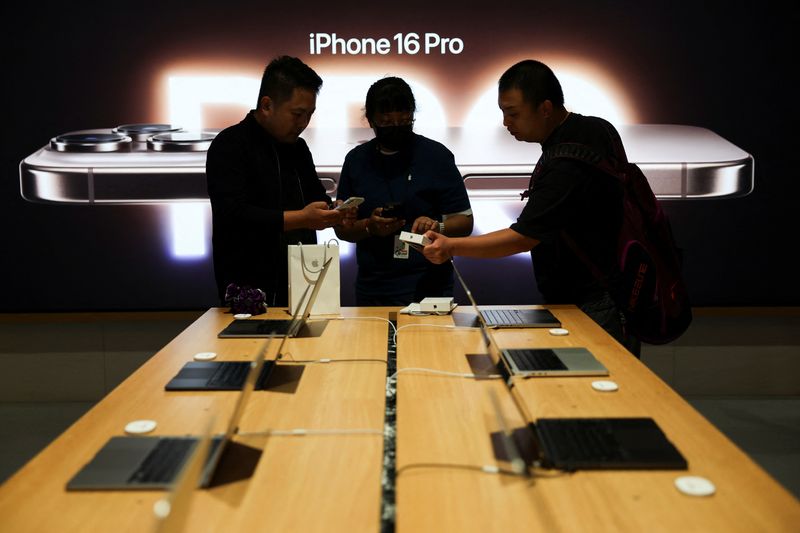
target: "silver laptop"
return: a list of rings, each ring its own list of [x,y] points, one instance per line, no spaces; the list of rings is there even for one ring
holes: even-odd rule
[[[142,490],[163,489],[171,487],[200,439],[194,436],[177,437],[171,436],[147,436],[143,437],[112,437],[100,450],[67,484],[67,490]],[[211,437],[209,454],[200,478],[200,486],[208,486],[232,437],[236,433],[247,403],[263,366],[271,339],[266,341],[253,362],[242,390],[239,395],[225,434]]]
[[[281,337],[285,335],[289,337],[296,337],[303,328],[310,317],[313,306],[319,293],[325,277],[333,258],[329,258],[324,264],[309,296],[302,315],[299,319],[296,317],[290,320],[250,319],[234,320],[218,334],[218,338],[240,338],[263,337]]]
[[[478,322],[493,361],[501,372],[507,373],[506,379],[512,376],[532,377],[537,376],[604,376],[609,374],[608,370],[598,361],[588,349],[584,348],[543,347],[514,349],[500,349],[497,345],[491,331],[479,309],[472,294],[451,258],[455,274],[475,311],[478,317]]]

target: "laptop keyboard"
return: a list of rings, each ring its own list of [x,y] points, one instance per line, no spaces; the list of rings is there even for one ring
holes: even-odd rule
[[[485,320],[489,325],[508,324],[522,324],[523,321],[519,314],[511,310],[506,310],[502,309],[500,310],[485,310],[481,312]]]
[[[624,459],[621,447],[614,435],[612,426],[606,421],[601,419],[553,419],[545,421],[540,421],[540,430],[552,444],[553,451],[561,460],[578,461],[616,461]]]
[[[174,439],[164,438],[159,440],[156,446],[147,456],[128,480],[129,483],[170,483],[176,476],[195,441],[194,439]]]
[[[243,385],[251,365],[249,362],[223,362],[209,380],[208,387],[240,387]]]
[[[519,370],[524,371],[547,370],[567,370],[567,367],[553,351],[548,349],[508,349],[506,351],[516,365]]]

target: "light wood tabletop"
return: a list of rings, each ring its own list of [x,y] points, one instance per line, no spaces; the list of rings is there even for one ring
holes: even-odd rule
[[[500,348],[547,347],[586,347],[609,369],[609,377],[552,377],[516,378],[510,391],[500,379],[476,379],[423,372],[428,369],[469,374],[485,367],[489,357],[478,329],[426,327],[422,324],[453,326],[454,317],[403,317],[399,324],[397,355],[397,531],[403,533],[422,531],[704,531],[797,531],[800,523],[800,503],[646,367],[574,306],[549,306],[570,334],[566,336],[551,336],[547,329],[495,330],[494,336]],[[511,475],[509,462],[496,459],[490,435],[500,429],[489,395],[489,388],[497,392],[508,424],[518,429],[541,417],[652,417],[689,462],[687,471],[582,471],[568,473],[536,468],[530,478]],[[679,493],[674,483],[677,476],[701,476],[715,483],[717,493],[703,498]],[[597,379],[613,380],[620,388],[615,392],[597,392],[590,384]],[[485,471],[500,467],[510,473],[498,474]]]
[[[275,368],[267,390],[252,393],[239,428],[244,435],[235,437],[238,464],[250,465],[250,477],[232,475],[210,488],[195,491],[186,531],[375,531],[379,529],[388,323],[386,309],[342,309],[343,320],[313,321],[311,326],[325,324],[320,336],[288,339],[284,351],[284,360]],[[221,309],[210,309],[0,487],[0,531],[150,531],[155,525],[153,505],[165,491],[104,491],[66,492],[65,483],[113,436],[123,435],[125,425],[132,420],[153,419],[159,423],[152,435],[199,435],[212,414],[216,415],[214,432],[222,433],[233,410],[236,391],[166,392],[163,387],[196,352],[217,352],[217,360],[251,360],[262,345],[264,339],[219,339],[215,336],[233,317]],[[269,318],[289,318],[284,311],[270,309]],[[267,358],[274,358],[279,343],[273,340]],[[262,435],[265,430],[279,430],[280,435]]]
[[[452,326],[472,322],[469,310],[457,309],[453,316],[399,316],[397,338],[396,530],[401,531],[796,531],[800,518],[800,503],[658,378],[573,306],[552,306],[552,310],[571,334],[556,338],[543,329],[496,330],[495,337],[501,348],[587,346],[607,368],[620,390],[609,393],[595,392],[588,377],[515,379],[511,392],[501,380],[451,376],[448,372],[470,373],[488,367],[485,347],[477,329]],[[342,308],[342,319],[312,321],[314,335],[288,340],[266,390],[251,394],[236,440],[235,454],[218,483],[193,493],[186,531],[378,531],[381,527],[381,485],[386,397],[388,318],[395,308]],[[222,433],[234,407],[236,392],[165,392],[164,386],[195,353],[214,351],[219,361],[250,361],[264,343],[263,339],[217,339],[217,334],[233,317],[222,309],[210,309],[0,487],[0,531],[149,531],[156,525],[152,507],[165,491],[65,491],[66,482],[113,436],[122,435],[126,422],[152,418],[159,423],[153,435],[199,435],[213,414],[215,432]],[[496,459],[490,435],[500,429],[488,393],[493,390],[510,425],[519,428],[542,416],[652,416],[690,463],[688,471],[604,471],[564,473],[536,468],[529,479],[507,473],[509,463]],[[703,476],[717,484],[714,496],[692,498],[677,491],[673,481],[680,475]],[[288,318],[286,311],[270,309],[269,318]],[[279,342],[273,341],[266,357],[274,360]]]

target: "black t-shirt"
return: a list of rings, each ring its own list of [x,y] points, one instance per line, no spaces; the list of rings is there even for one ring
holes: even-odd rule
[[[543,165],[533,181],[529,199],[518,220],[511,228],[521,234],[542,241],[531,252],[538,287],[547,303],[564,303],[579,304],[595,298],[605,291],[605,284],[595,279],[590,269],[573,251],[565,240],[564,234],[568,235],[594,266],[613,281],[618,236],[622,220],[622,188],[619,180],[583,162],[562,158],[552,160]],[[560,143],[578,143],[590,146],[606,157],[613,156],[613,142],[609,132],[616,135],[616,130],[603,119],[571,113],[542,145],[543,151]]]
[[[283,210],[300,210],[310,202],[330,200],[318,178],[310,151],[302,138],[289,145],[277,142],[258,124],[251,112],[238,124],[225,129],[216,136],[209,149],[206,165],[208,191],[212,206],[213,246],[214,268],[220,299],[224,297],[225,288],[232,283],[260,288],[266,293],[268,305],[286,306],[288,301],[287,244],[316,244],[316,234],[313,230],[303,229],[283,233]]]

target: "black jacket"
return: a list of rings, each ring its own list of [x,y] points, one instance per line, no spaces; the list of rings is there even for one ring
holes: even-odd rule
[[[250,112],[241,122],[220,132],[211,144],[207,156],[206,168],[208,191],[211,202],[213,221],[213,255],[216,280],[221,302],[228,283],[258,287],[266,293],[268,305],[287,306],[288,294],[287,244],[316,244],[316,232],[305,229],[283,233],[283,211],[297,210],[314,201],[330,201],[318,178],[310,151],[302,138],[291,144],[278,143],[261,127]]]

